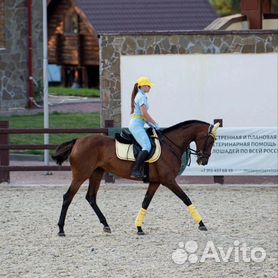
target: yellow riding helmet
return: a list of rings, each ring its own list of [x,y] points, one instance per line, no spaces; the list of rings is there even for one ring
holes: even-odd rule
[[[146,86],[153,87],[154,85],[148,77],[140,77],[140,79],[139,77],[137,81],[136,81],[138,85],[138,87],[142,86]]]

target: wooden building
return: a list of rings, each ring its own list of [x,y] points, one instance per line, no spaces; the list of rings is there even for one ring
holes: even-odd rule
[[[70,0],[62,0],[60,1],[49,1],[48,8],[48,63],[60,66],[61,70],[62,83],[67,87],[77,86],[88,87],[99,87],[99,47],[97,34],[89,23],[87,18],[79,8]]]
[[[139,32],[143,34],[159,32],[173,32],[189,30],[202,30],[217,17],[216,13],[210,5],[208,1],[200,0],[142,0],[140,1],[133,0],[48,0],[48,36],[49,64],[61,66],[63,86],[99,87],[99,48],[98,35],[106,33],[118,34],[122,32],[129,33]]]

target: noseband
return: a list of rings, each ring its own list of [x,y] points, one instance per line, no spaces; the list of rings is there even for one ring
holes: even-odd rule
[[[213,142],[214,140],[215,142],[216,138],[214,134],[212,134],[213,125],[210,125],[208,130],[208,134],[205,136],[206,140],[204,146],[204,150],[194,150],[190,148],[187,149],[191,151],[191,155],[192,154],[197,156],[197,159],[209,159],[210,155],[210,153],[206,152],[206,151],[208,147],[208,142],[211,137],[213,138]],[[204,138],[200,138],[199,140],[203,139]]]
[[[189,147],[188,150],[190,150],[191,153],[189,154],[196,155],[197,157],[197,159],[208,159],[210,155],[210,153],[200,150],[195,150]],[[204,150],[208,149],[207,148],[208,142],[209,137],[210,139],[210,135],[207,135],[206,137],[206,141]]]

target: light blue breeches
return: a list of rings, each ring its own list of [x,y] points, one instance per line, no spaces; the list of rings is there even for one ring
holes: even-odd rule
[[[132,134],[136,140],[142,148],[142,150],[146,150],[146,151],[150,152],[151,148],[151,144],[148,136],[144,127],[145,122],[141,119],[140,119],[135,118],[130,120],[129,129]]]

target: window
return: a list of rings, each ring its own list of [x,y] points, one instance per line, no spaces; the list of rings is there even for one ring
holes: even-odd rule
[[[79,19],[77,14],[69,14],[65,16],[64,27],[65,27],[64,32],[70,34],[78,34],[79,32]]]
[[[3,27],[5,26],[4,21],[4,0],[0,0],[0,48],[3,48],[4,46],[5,33],[4,32],[5,28]]]

